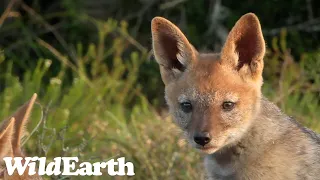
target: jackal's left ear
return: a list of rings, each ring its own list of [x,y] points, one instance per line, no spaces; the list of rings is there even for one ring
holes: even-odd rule
[[[156,17],[152,19],[151,27],[152,35],[153,49],[154,55],[156,60],[160,66],[160,69],[163,82],[166,84],[173,80],[180,74],[187,69],[190,65],[195,59],[196,51],[179,28],[169,21],[164,18],[160,17]]]
[[[227,38],[227,40],[223,48],[221,55],[222,64],[226,65],[238,71],[247,78],[251,78],[256,81],[262,81],[263,60],[265,53],[265,43],[262,32],[261,28],[260,23],[256,15],[252,13],[249,13],[244,15],[240,18],[232,29]]]
[[[12,140],[12,146],[13,152],[15,156],[22,156],[21,147],[21,140],[23,137],[25,133],[25,128],[34,105],[37,97],[37,94],[33,94],[33,95],[30,100],[20,107],[11,117],[12,117],[15,119],[14,128],[14,132]]]

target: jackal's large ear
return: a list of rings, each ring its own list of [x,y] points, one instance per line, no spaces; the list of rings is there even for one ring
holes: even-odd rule
[[[163,82],[166,84],[178,76],[190,66],[190,65],[195,59],[196,51],[179,28],[169,21],[164,18],[160,17],[156,17],[152,19],[151,27],[152,33],[153,49],[154,55],[156,60],[160,66],[160,69]]]
[[[12,141],[14,129],[14,118],[11,118],[7,121],[6,121],[1,125],[0,130],[0,162],[2,161],[3,157],[10,156],[12,156]]]
[[[30,115],[35,102],[37,97],[37,94],[34,94],[29,101],[20,107],[11,117],[15,118],[14,128],[14,132],[12,140],[12,144],[13,152],[15,156],[22,156],[21,149],[21,140],[25,133],[26,124]]]
[[[260,23],[256,15],[252,13],[249,13],[242,16],[235,25],[232,29],[228,36],[225,44],[222,51],[221,56],[222,64],[226,65],[240,72],[241,74],[251,78],[258,81],[262,81],[263,59],[265,52],[265,43],[262,32],[261,28]]]

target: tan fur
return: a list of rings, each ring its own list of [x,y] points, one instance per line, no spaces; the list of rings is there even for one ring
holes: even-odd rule
[[[39,180],[42,178],[37,175],[30,176],[27,174],[28,168],[24,174],[20,176],[15,170],[13,175],[9,176],[6,171],[4,164],[3,157],[25,157],[22,151],[21,146],[21,140],[24,135],[25,131],[25,127],[32,110],[34,104],[38,94],[34,94],[30,100],[22,106],[7,120],[3,121],[0,127],[0,179],[11,180]]]
[[[14,123],[15,119],[14,118],[10,118],[6,123],[1,126],[0,131],[0,159],[1,159],[6,156],[12,156],[12,148],[11,144],[14,127]]]
[[[171,113],[175,121],[185,133],[187,139],[191,145],[206,154],[205,165],[210,179],[302,179],[320,179],[320,136],[302,126],[282,113],[277,107],[267,100],[261,94],[263,64],[263,58],[265,54],[265,43],[258,18],[253,13],[248,13],[240,18],[231,31],[220,54],[207,54],[199,53],[188,41],[180,29],[164,18],[158,17],[153,18],[151,25],[154,55],[159,65],[162,78],[165,85],[165,97]],[[202,145],[195,143],[194,136],[200,132],[208,132],[211,138],[209,143]],[[191,102],[193,111],[185,113],[179,105],[184,102]],[[222,108],[223,102],[235,102],[235,106],[231,111],[227,111]]]

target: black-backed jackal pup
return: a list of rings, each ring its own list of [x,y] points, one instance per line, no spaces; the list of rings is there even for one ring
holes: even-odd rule
[[[310,180],[320,179],[320,136],[308,129],[299,125],[296,121],[282,113],[280,109],[263,97],[261,90],[263,80],[262,73],[264,64],[263,60],[265,53],[265,43],[258,18],[253,13],[248,13],[240,18],[229,34],[221,53],[217,54],[208,54],[199,53],[189,42],[180,29],[166,19],[159,17],[154,18],[151,24],[154,56],[160,67],[162,79],[165,84],[165,96],[170,112],[178,125],[184,132],[189,143],[194,147],[205,153],[205,165],[209,179],[286,180],[306,179]]]
[[[28,167],[23,174],[20,176],[16,170],[11,176],[8,175],[3,159],[5,157],[25,157],[25,156],[21,148],[21,139],[25,132],[25,127],[32,110],[34,104],[37,97],[35,93],[30,100],[22,106],[11,116],[8,119],[1,122],[0,127],[0,179],[9,180],[41,180],[41,177],[37,175],[29,176],[28,173]]]

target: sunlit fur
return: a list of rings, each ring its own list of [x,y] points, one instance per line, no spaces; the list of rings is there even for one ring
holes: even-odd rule
[[[187,139],[192,146],[205,154],[205,165],[209,179],[262,179],[266,180],[275,179],[279,180],[298,179],[320,179],[320,136],[299,124],[294,120],[282,113],[279,108],[261,95],[261,87],[263,83],[262,73],[264,65],[265,44],[259,20],[256,15],[249,13],[240,18],[229,34],[221,53],[200,53],[192,46],[179,28],[169,21],[161,17],[155,17],[151,24],[154,57],[159,65],[162,79],[165,84],[165,98],[174,120],[184,133]],[[194,142],[194,136],[196,132],[208,132],[211,137],[210,143],[201,146]],[[193,109],[188,113],[184,112],[180,106],[182,102],[191,102]],[[229,111],[223,109],[223,102],[235,102],[234,108]]]

